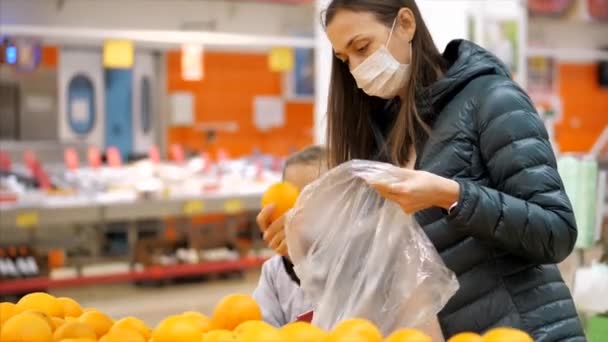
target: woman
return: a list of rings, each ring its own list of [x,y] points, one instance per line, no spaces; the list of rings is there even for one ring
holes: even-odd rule
[[[441,255],[447,266],[457,274],[461,288],[438,316],[445,339],[463,331],[483,332],[495,326],[509,326],[527,331],[538,341],[586,341],[571,296],[555,264],[566,258],[573,249],[577,234],[573,213],[556,168],[556,163],[546,131],[529,98],[512,80],[506,67],[490,53],[468,41],[451,41],[442,56],[437,50],[414,0],[333,0],[325,13],[326,31],[334,51],[328,113],[329,162],[334,166],[352,159],[373,159],[391,162],[408,169],[406,180],[389,188],[377,188],[381,195],[399,204],[406,213],[413,213]],[[258,222],[263,226],[268,213],[263,209]]]

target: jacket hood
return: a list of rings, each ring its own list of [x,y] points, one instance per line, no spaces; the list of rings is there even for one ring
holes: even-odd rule
[[[479,77],[487,75],[502,75],[506,77],[511,78],[508,68],[495,56],[490,52],[474,43],[466,40],[453,40],[447,46],[443,55],[448,65],[448,69],[441,79],[430,86],[424,89],[418,94],[418,98],[424,103],[430,102],[432,109],[425,110],[421,113],[425,121],[432,122],[434,118],[448,102],[470,82]]]

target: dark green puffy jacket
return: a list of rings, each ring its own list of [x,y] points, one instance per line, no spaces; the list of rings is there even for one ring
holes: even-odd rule
[[[576,241],[577,231],[573,211],[556,168],[556,160],[544,126],[528,96],[511,78],[504,65],[484,49],[470,42],[458,40],[449,44],[444,55],[450,66],[443,78],[419,94],[419,112],[432,129],[430,135],[417,143],[417,168],[456,180],[462,186],[458,205],[448,216],[443,210],[435,208],[419,212],[416,217],[450,269],[457,274],[461,288],[438,316],[446,338],[463,331],[483,332],[493,327],[504,326],[516,327],[529,332],[537,342],[586,341],[570,292],[556,265],[570,254]],[[387,120],[376,117],[373,122],[382,132]]]

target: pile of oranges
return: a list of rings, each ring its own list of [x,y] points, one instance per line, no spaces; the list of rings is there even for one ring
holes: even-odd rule
[[[344,321],[337,325],[333,331],[328,332],[307,323],[295,322],[278,329],[261,321],[262,317],[259,306],[250,296],[238,294],[227,296],[218,303],[211,317],[195,312],[187,312],[165,318],[153,329],[137,318],[128,317],[115,321],[103,312],[93,309],[83,309],[75,300],[68,298],[57,298],[45,293],[31,293],[22,298],[17,304],[7,303],[0,303],[0,342],[432,342],[430,338],[421,332],[413,329],[404,329],[384,338],[376,326],[370,322],[362,319],[352,319]],[[448,342],[534,342],[527,334],[513,329],[496,329],[483,336],[467,333],[454,336]]]

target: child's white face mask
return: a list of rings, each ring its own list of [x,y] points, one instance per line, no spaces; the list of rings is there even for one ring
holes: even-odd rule
[[[386,99],[393,99],[404,86],[411,76],[410,64],[402,64],[397,60],[393,56],[387,48],[390,41],[396,24],[397,18],[396,18],[391,29],[387,42],[365,60],[351,72],[359,88],[363,90],[366,94]],[[410,41],[410,56],[412,50]]]

